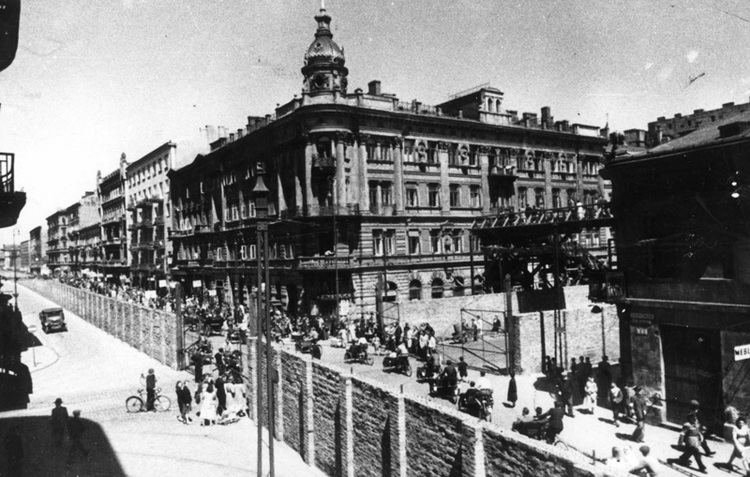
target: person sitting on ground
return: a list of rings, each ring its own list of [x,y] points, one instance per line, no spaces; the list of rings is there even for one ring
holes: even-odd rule
[[[635,465],[630,470],[630,474],[637,475],[646,475],[650,477],[654,477],[657,475],[656,466],[652,459],[649,457],[650,451],[650,447],[647,445],[642,445],[639,449],[641,455]]]
[[[565,414],[563,404],[559,400],[555,402],[554,407],[547,411],[542,417],[549,417],[549,422],[547,427],[546,440],[549,444],[553,444],[563,429],[563,418]]]
[[[468,366],[466,362],[465,361],[463,356],[459,356],[459,361],[457,365],[457,369],[459,378],[461,381],[465,381],[468,376]]]

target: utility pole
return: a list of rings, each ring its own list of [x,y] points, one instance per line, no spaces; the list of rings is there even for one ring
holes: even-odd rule
[[[257,385],[257,412],[256,416],[257,428],[257,476],[263,476],[262,458],[263,446],[262,418],[263,412],[263,387],[261,342],[265,324],[267,396],[268,409],[267,413],[269,436],[269,476],[274,477],[274,425],[271,347],[270,298],[268,243],[268,197],[269,191],[264,181],[265,169],[264,165],[258,164],[257,169],[257,177],[253,192],[256,198],[256,212],[258,220],[256,226],[257,285],[257,345],[256,349]],[[261,283],[265,285],[264,301],[261,298]]]

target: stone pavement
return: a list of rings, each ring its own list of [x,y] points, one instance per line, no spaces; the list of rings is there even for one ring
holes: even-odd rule
[[[617,437],[616,432],[624,437],[630,435],[636,427],[632,424],[623,424],[617,429],[612,423],[612,414],[609,409],[598,407],[593,416],[576,411],[576,418],[566,417],[564,423],[565,428],[560,437],[565,444],[574,451],[599,458],[610,456],[612,447],[630,448],[629,453],[636,455],[640,445],[625,438]],[[518,400],[514,409],[502,404],[506,400],[509,377],[487,374],[494,390],[495,405],[492,417],[493,422],[509,429],[524,407],[528,407],[532,413],[537,406],[545,411],[553,405],[553,397],[540,386],[540,376],[517,376]],[[425,397],[437,401],[446,406],[455,407],[450,401],[428,397],[428,385],[417,383],[414,376],[410,378],[399,374],[382,372],[382,356],[376,356],[374,365],[356,364],[345,364],[343,360],[345,349],[323,346],[322,358],[325,362],[336,364],[357,374],[377,381],[394,390],[402,389],[405,393]],[[644,442],[651,447],[652,457],[662,460],[679,457],[680,452],[674,448],[678,440],[678,431],[672,428],[647,425]],[[711,458],[704,456],[703,460],[709,475],[726,477],[731,474],[722,467],[714,464],[725,462],[731,453],[731,445],[711,438],[709,445],[716,454]],[[659,466],[659,476],[685,476],[684,470],[700,475],[694,463],[692,470],[683,468],[675,469],[663,465]],[[475,380],[480,376],[477,371],[469,370],[469,380]],[[414,358],[410,358],[413,370],[423,364]],[[293,344],[285,343],[286,349],[293,350]],[[740,475],[737,461],[734,475]]]
[[[9,425],[20,425],[26,457],[26,475],[51,476],[151,476],[155,475],[256,476],[256,428],[252,420],[246,419],[231,425],[205,427],[181,424],[177,419],[174,387],[177,380],[190,379],[189,374],[172,370],[94,327],[66,310],[69,331],[46,335],[39,330],[36,334],[43,345],[22,355],[23,361],[31,368],[34,388],[28,409],[0,413],[0,437],[4,437]],[[90,452],[88,460],[78,456],[72,465],[66,465],[68,449],[57,449],[52,444],[49,432],[48,417],[56,397],[61,397],[69,411],[80,409],[87,425],[83,441]],[[124,401],[141,386],[139,376],[149,368],[154,368],[164,394],[173,400],[172,410],[162,413],[125,413]],[[283,444],[276,443],[277,475],[291,477],[301,475],[319,476],[324,474],[307,466],[295,452]],[[38,325],[38,311],[55,304],[19,285],[19,305],[27,325]],[[5,469],[5,456],[0,451],[0,476]]]

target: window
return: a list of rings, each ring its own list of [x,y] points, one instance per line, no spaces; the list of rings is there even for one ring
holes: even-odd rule
[[[408,236],[407,240],[408,244],[408,253],[411,255],[418,255],[421,253],[420,246],[420,238],[418,230],[408,230]]]
[[[450,187],[450,207],[460,207],[461,203],[460,202],[460,186],[453,183]]]
[[[463,251],[463,238],[461,233],[460,231],[455,233],[452,236],[452,248],[454,253],[462,253]]]
[[[545,207],[545,202],[544,189],[540,188],[536,188],[535,191],[535,206],[539,209],[544,209]]]
[[[384,251],[383,234],[381,230],[373,230],[373,254],[376,256],[382,256]]]
[[[442,298],[444,291],[444,284],[441,278],[436,278],[432,280],[431,289],[431,298]]]
[[[470,234],[470,246],[471,252],[477,252],[481,250],[481,242],[479,237],[473,234]]]
[[[381,184],[381,205],[393,205],[392,196],[392,186],[390,182],[385,182]]]
[[[407,207],[419,207],[418,193],[418,189],[416,184],[406,184],[406,191]]]
[[[245,245],[241,245],[240,250],[240,259],[242,260],[246,260],[247,258],[247,246]]]
[[[528,208],[528,203],[527,188],[523,187],[519,187],[518,190],[518,200],[519,208],[524,210],[527,206]]]
[[[370,182],[368,185],[369,189],[369,193],[370,207],[376,207],[378,200],[377,188],[377,184],[374,182]]]
[[[440,186],[437,184],[428,184],[428,203],[429,207],[440,207]]]
[[[556,188],[552,189],[552,207],[554,208],[558,208],[562,207],[560,193],[560,189]]]
[[[257,258],[257,248],[255,244],[252,244],[248,246],[249,250],[249,259],[252,260]]]
[[[441,247],[441,238],[439,229],[435,229],[430,231],[430,248],[432,253],[435,254],[441,253],[442,248]]]
[[[409,284],[409,300],[422,300],[422,283],[418,280],[412,280]]]
[[[391,256],[395,254],[395,230],[390,229],[386,231],[384,235],[384,249],[385,255]]]
[[[479,208],[482,206],[481,195],[481,186],[470,186],[470,197],[471,207],[475,208]]]
[[[574,189],[567,189],[566,193],[568,202],[568,206],[573,206],[575,205],[577,201],[577,197],[576,190]]]

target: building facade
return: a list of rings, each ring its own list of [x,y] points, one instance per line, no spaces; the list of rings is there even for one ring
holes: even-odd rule
[[[41,226],[37,226],[30,231],[29,236],[29,262],[30,272],[34,274],[41,274],[47,263],[47,256],[46,252],[47,248],[47,242],[46,235]]]
[[[71,272],[78,273],[88,268],[88,263],[90,256],[90,252],[86,250],[86,245],[83,240],[81,232],[91,233],[88,229],[100,225],[99,214],[99,207],[97,194],[92,191],[87,191],[79,202],[75,203],[66,209],[68,227],[67,232]]]
[[[648,131],[649,145],[653,147],[664,142],[681,137],[702,127],[703,126],[716,125],[732,115],[745,112],[750,110],[750,102],[746,103],[736,104],[733,102],[724,103],[721,108],[713,109],[707,111],[703,109],[695,109],[692,114],[683,115],[679,113],[670,118],[660,117],[655,121],[648,123]]]
[[[634,382],[662,395],[665,403],[664,420],[683,423],[692,399],[700,401],[707,423],[721,426],[723,408],[729,404],[743,410],[750,405],[750,387],[744,355],[750,343],[750,236],[748,220],[750,170],[747,159],[750,148],[750,111],[733,115],[663,144],[645,153],[613,157],[602,172],[613,182],[612,206],[616,222],[618,267],[624,275],[624,298],[620,301],[621,333],[621,364],[627,373],[632,371]]]
[[[101,172],[97,172],[97,195],[100,208],[101,226],[101,272],[106,280],[119,283],[123,278],[127,279],[130,272],[130,264],[127,240],[127,231],[129,223],[129,218],[126,209],[127,183],[127,162],[124,152],[120,159],[119,167],[114,171],[102,177]]]
[[[47,226],[47,264],[51,272],[64,272],[70,270],[70,258],[67,239],[67,215],[65,211],[59,210],[46,218]]]
[[[168,258],[171,252],[171,246],[167,238],[171,229],[171,205],[169,199],[169,181],[168,174],[174,163],[176,151],[176,144],[167,142],[129,165],[126,172],[127,192],[127,211],[129,216],[128,240],[130,251],[130,274],[132,283],[146,289],[154,289],[168,277]]]
[[[482,282],[483,257],[476,242],[470,240],[469,228],[477,217],[514,209],[563,207],[579,201],[592,202],[608,196],[608,187],[598,174],[604,144],[597,127],[553,120],[549,108],[543,108],[540,116],[503,109],[503,91],[487,86],[472,90],[436,106],[400,101],[395,95],[382,92],[379,80],[370,83],[367,91],[349,92],[344,53],[332,39],[329,15],[323,10],[315,18],[319,26],[304,58],[302,95],[277,108],[274,115],[248,118],[247,127],[213,143],[211,152],[170,173],[172,205],[173,275],[183,281],[188,291],[210,289],[226,299],[248,301],[256,285],[256,186],[258,166],[264,170],[269,193],[270,285],[274,301],[292,313],[355,314],[371,312],[382,302],[384,316],[395,302],[469,294]]]

